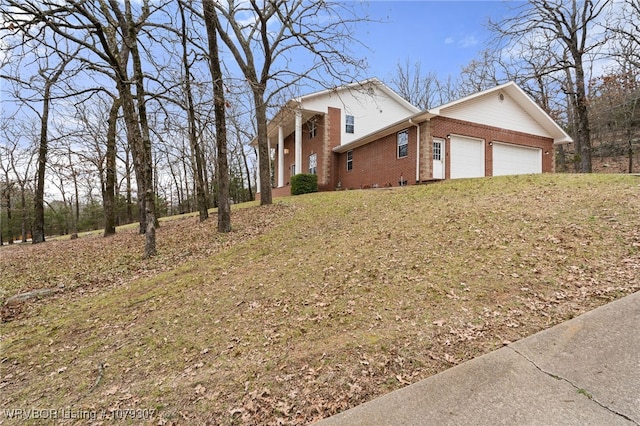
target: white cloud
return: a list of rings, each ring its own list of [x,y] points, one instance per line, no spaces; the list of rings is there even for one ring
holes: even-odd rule
[[[479,44],[478,40],[475,36],[471,35],[467,36],[462,39],[458,41],[457,45],[462,48],[467,48],[475,46]]]
[[[452,36],[449,36],[444,39],[444,45],[454,45],[460,48],[468,48],[473,47],[479,44],[479,40],[473,35],[469,35],[462,38],[458,39]]]

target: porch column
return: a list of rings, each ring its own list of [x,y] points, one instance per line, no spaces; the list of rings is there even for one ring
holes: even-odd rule
[[[281,124],[278,128],[278,176],[277,187],[284,187],[284,143],[283,128]]]
[[[300,111],[296,111],[295,114],[295,174],[302,173],[302,114]]]

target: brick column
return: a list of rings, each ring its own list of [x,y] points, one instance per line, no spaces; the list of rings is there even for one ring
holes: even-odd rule
[[[431,123],[428,119],[427,121],[420,123],[420,154],[419,181],[425,181],[432,178],[432,148]]]

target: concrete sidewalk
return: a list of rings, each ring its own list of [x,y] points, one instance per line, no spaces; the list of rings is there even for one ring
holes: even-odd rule
[[[640,292],[638,292],[488,354],[462,364],[419,382],[318,422],[319,426],[342,425],[621,425],[640,425]]]

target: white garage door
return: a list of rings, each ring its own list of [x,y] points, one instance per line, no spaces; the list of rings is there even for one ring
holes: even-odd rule
[[[523,174],[542,173],[542,150],[538,148],[525,147],[501,143],[493,143],[493,176]]]
[[[458,178],[481,177],[485,176],[484,140],[452,135],[450,137],[450,179]]]

